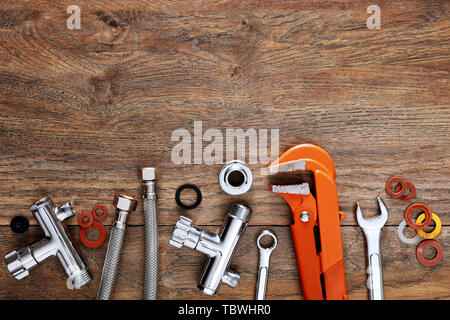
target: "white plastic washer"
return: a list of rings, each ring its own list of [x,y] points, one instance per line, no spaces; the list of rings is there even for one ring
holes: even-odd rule
[[[240,195],[246,193],[250,188],[253,181],[253,175],[251,170],[244,162],[237,160],[232,160],[224,165],[221,170],[219,174],[219,183],[223,191],[231,195]],[[238,186],[234,186],[230,184],[229,178],[230,174],[237,171],[242,174],[243,178],[242,184]]]
[[[403,219],[399,225],[398,228],[398,235],[401,241],[407,244],[411,244],[413,245],[419,243],[421,239],[420,235],[418,233],[415,237],[411,238],[407,238],[404,234],[404,230],[407,225],[407,223],[405,219]]]

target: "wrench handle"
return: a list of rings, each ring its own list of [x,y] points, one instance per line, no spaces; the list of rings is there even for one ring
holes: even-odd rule
[[[258,276],[256,288],[256,300],[265,300],[268,276],[268,268],[266,267],[260,267],[258,271]]]
[[[380,241],[381,229],[376,230],[372,230],[365,232],[366,234],[367,243],[369,275],[368,281],[368,285],[370,292],[370,300],[384,300],[384,292],[383,283],[382,266],[380,248]]]
[[[384,300],[383,280],[382,273],[382,268],[380,256],[379,254],[372,254],[369,259],[371,273],[370,276],[371,283],[370,288],[370,300]]]

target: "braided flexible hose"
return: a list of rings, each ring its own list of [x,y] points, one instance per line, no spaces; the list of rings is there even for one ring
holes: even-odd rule
[[[158,249],[158,218],[157,213],[156,194],[148,195],[144,198],[144,217],[145,239],[145,250],[144,254],[145,266],[144,293],[144,300],[156,300],[158,285],[158,268],[159,264]]]
[[[113,292],[114,286],[115,281],[119,264],[122,247],[125,233],[125,229],[114,226],[111,230],[106,256],[103,267],[101,279],[97,295],[97,300],[110,300]]]

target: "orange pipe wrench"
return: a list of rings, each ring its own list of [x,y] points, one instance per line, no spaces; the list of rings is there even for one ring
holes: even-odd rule
[[[288,185],[271,185],[272,192],[279,193],[287,202],[292,212],[294,222],[291,226],[292,233],[301,280],[302,290],[304,298],[310,300],[338,300],[347,299],[340,222],[346,215],[339,211],[338,198],[335,182],[335,170],[333,161],[327,152],[318,146],[307,144],[302,144],[291,148],[282,155],[274,162],[269,165],[268,169],[270,174],[300,171],[309,171],[313,173],[315,188],[315,198],[311,193],[308,183]]]

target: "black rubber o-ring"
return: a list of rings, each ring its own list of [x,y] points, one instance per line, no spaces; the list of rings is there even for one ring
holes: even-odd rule
[[[186,184],[181,186],[177,189],[175,196],[175,199],[178,206],[186,210],[190,210],[194,209],[200,205],[202,199],[202,195],[199,188],[197,186],[190,184]],[[196,202],[195,203],[191,205],[187,205],[182,202],[180,198],[181,192],[186,189],[190,189],[195,191],[197,196]]]
[[[28,220],[26,217],[22,216],[16,216],[14,217],[13,217],[10,223],[10,226],[13,232],[16,233],[21,234],[27,231],[28,230],[30,225]]]

